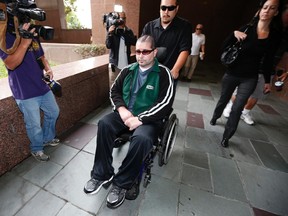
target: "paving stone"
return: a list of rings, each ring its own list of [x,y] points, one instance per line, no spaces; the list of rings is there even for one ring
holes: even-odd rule
[[[198,167],[206,169],[209,169],[208,158],[207,154],[203,152],[200,152],[196,151],[186,148],[184,150],[184,163],[192,165]]]
[[[257,216],[279,216],[277,215],[260,209],[254,208],[253,208],[254,215]]]
[[[247,201],[243,187],[235,162],[232,160],[227,159],[219,157],[213,155],[209,155],[211,175],[213,177],[211,177],[213,185],[214,193],[221,196],[228,198],[233,199],[244,202],[248,202]]]
[[[72,147],[76,148],[80,150],[89,143],[90,140],[96,136],[97,132],[97,126],[93,124],[89,124],[80,122],[78,122],[70,129],[62,135],[61,136],[60,138],[62,143],[63,143]]]
[[[242,162],[237,162],[240,169],[242,179],[245,186],[246,195],[252,206],[275,214],[282,215],[288,215],[288,207],[287,203],[288,197],[288,189],[287,185],[288,179],[288,174],[283,172],[275,171],[258,166]]]
[[[197,88],[189,88],[189,94],[194,94],[204,96],[211,96],[211,91],[209,90],[205,90]]]
[[[57,164],[51,161],[47,161],[49,162],[38,162],[38,165],[33,168],[22,177],[37,185],[41,187],[42,187],[48,183],[63,167],[63,166]]]
[[[156,176],[152,176],[154,181],[150,184],[148,186],[145,194],[145,198],[142,202],[142,204],[139,210],[139,216],[149,216],[153,215],[162,216],[173,216],[177,215],[177,210],[179,191],[179,185],[174,182],[161,177]]]
[[[179,209],[178,216],[186,216],[190,215],[197,216],[199,215],[212,216],[253,216],[249,205],[242,202],[227,199],[217,196],[212,193],[190,187],[185,185],[180,185],[180,192]]]
[[[286,126],[281,127],[281,126],[274,127],[272,126],[266,127],[262,129],[269,138],[269,140],[271,143],[275,143],[276,145],[280,145],[288,147],[287,137],[288,131],[287,127],[288,123],[286,120]]]
[[[32,156],[30,156],[12,169],[12,172],[18,175],[18,176],[22,176],[24,175],[36,166],[40,165],[39,164],[39,162]]]
[[[288,146],[286,147],[287,146],[275,145],[275,147],[277,150],[281,155],[286,162],[287,164],[288,162]]]
[[[188,165],[184,164],[183,167],[182,179],[182,183],[193,186],[197,188],[209,191],[212,191],[211,179],[210,175],[210,171],[206,169],[201,168]]]
[[[231,154],[230,156],[235,160],[246,162],[257,165],[262,165],[262,163],[259,158],[254,148],[253,148],[250,140],[246,138],[236,136],[232,136],[234,137],[230,140],[233,141],[233,145],[230,145],[229,148],[231,152]]]
[[[94,155],[89,154],[84,152],[81,152],[75,157],[71,160],[69,164],[62,169],[45,188],[49,192],[57,196],[62,199],[67,200],[72,204],[84,210],[93,213],[97,213],[101,206],[104,201],[108,191],[103,188],[100,190],[98,194],[92,195],[88,195],[83,192],[83,188],[86,183],[90,178],[90,172],[92,168],[94,160]]]
[[[229,155],[229,149],[226,149],[221,146],[220,145],[220,141],[221,141],[219,136],[222,136],[219,134],[217,135],[216,133],[196,128],[188,127],[186,129],[186,142],[185,147],[196,151],[205,152],[218,155],[218,156],[222,156],[227,158],[231,157]]]
[[[65,201],[53,195],[46,191],[40,190],[39,193],[28,202],[15,216],[52,216],[56,215],[65,204]]]
[[[85,151],[92,154],[95,154],[96,148],[96,140],[97,136],[96,136],[92,138],[89,142],[83,149],[83,151]]]
[[[12,216],[24,206],[40,189],[39,187],[22,178],[15,175],[14,173],[9,172],[1,176],[0,181],[0,186],[1,184],[0,191],[0,215],[3,216]]]
[[[74,206],[70,203],[66,203],[66,204],[60,211],[57,215],[58,216],[92,216],[92,214],[88,214],[90,213],[84,211],[80,209],[75,206]]]
[[[255,139],[253,138],[257,137],[257,139],[264,141],[269,141],[269,140],[268,136],[264,133],[261,126],[257,124],[253,126],[249,125],[248,125],[242,120],[240,120],[238,126],[237,130],[236,131],[234,136],[243,137],[251,139]]]
[[[201,114],[196,113],[188,112],[187,117],[187,126],[192,127],[200,128],[204,129],[203,115]]]
[[[58,164],[63,166],[67,164],[67,163],[80,151],[76,149],[69,146],[63,145],[62,145],[58,147],[57,151],[53,151],[50,155],[50,160]]]
[[[187,100],[184,101],[184,100],[175,99],[173,105],[173,109],[176,109],[181,110],[186,112],[187,108],[187,104],[188,104]]]
[[[279,170],[284,172],[288,172],[288,165],[285,161],[281,156],[275,147],[270,143],[263,142],[259,141],[251,140],[252,144],[254,147],[261,160],[265,166],[272,169]]]
[[[183,161],[183,148],[178,146],[174,146],[174,150],[173,150],[171,155],[166,165],[164,164],[161,168],[158,164],[158,156],[156,156],[154,160],[152,169],[151,170],[152,174],[163,177],[167,179],[169,179],[175,182],[181,182],[181,177]],[[153,175],[151,180],[152,182],[154,181],[153,176],[155,175]]]

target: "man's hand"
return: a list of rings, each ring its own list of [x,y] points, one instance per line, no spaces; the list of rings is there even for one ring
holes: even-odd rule
[[[139,121],[138,117],[131,117],[127,119],[124,123],[128,128],[129,126],[129,130],[131,131],[135,129],[139,126],[143,124],[141,121]]]
[[[133,117],[133,115],[129,110],[122,106],[123,107],[119,107],[118,110],[118,111],[123,122],[125,123],[125,122],[128,118]]]
[[[270,83],[266,83],[265,82],[264,87],[263,93],[266,94],[267,94],[271,92],[271,84]]]
[[[278,80],[281,80],[283,83],[288,77],[288,70],[287,72],[282,74],[282,75],[278,77]]]
[[[178,71],[174,69],[171,70],[171,74],[173,78],[173,79],[177,79],[179,76],[179,69]]]
[[[111,34],[114,32],[116,27],[114,26],[116,25],[111,25],[108,30],[108,33]]]

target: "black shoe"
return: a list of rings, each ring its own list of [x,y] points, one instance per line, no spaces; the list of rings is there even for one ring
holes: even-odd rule
[[[209,124],[213,126],[217,124],[216,123],[217,119],[213,119],[213,117],[210,122],[211,123]]]
[[[138,181],[128,190],[127,191],[125,197],[127,200],[134,200],[138,197],[140,189],[139,191],[139,185]]]
[[[225,148],[229,146],[229,139],[227,138],[223,138],[221,142],[221,145]]]
[[[92,178],[88,181],[84,187],[84,192],[87,194],[93,194],[98,193],[102,186],[107,189],[111,183],[111,182],[113,178],[113,175],[110,179],[106,180],[99,180]]]
[[[120,206],[124,201],[125,199],[126,189],[121,188],[115,185],[113,185],[107,197],[107,207],[112,208],[116,208]]]

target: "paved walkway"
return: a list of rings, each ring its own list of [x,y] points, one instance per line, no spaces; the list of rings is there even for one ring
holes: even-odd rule
[[[180,121],[179,131],[175,147],[168,164],[159,168],[156,160],[152,169],[152,181],[145,190],[141,185],[141,193],[135,201],[126,200],[122,206],[115,210],[107,209],[105,201],[108,190],[102,189],[97,195],[86,195],[83,191],[83,186],[89,178],[89,174],[93,163],[97,125],[99,118],[112,110],[108,106],[95,110],[66,133],[61,135],[62,144],[57,147],[45,149],[51,154],[51,160],[46,163],[38,163],[31,157],[25,160],[11,171],[0,177],[0,216],[89,216],[94,215],[139,216],[257,216],[288,215],[288,104],[270,95],[256,106],[252,113],[256,122],[256,126],[248,126],[241,120],[237,132],[231,140],[229,149],[224,149],[219,145],[226,120],[224,117],[218,120],[216,126],[210,126],[209,122],[220,92],[220,81],[223,71],[222,66],[210,64],[201,66],[201,62],[191,84],[179,82],[174,106],[174,110]],[[129,145],[125,145],[122,149],[114,149],[114,165],[117,170]]]

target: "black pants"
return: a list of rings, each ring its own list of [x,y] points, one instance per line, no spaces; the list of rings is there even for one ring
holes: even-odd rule
[[[238,86],[237,95],[232,107],[230,115],[227,122],[225,126],[225,130],[222,138],[226,138],[230,139],[234,134],[237,128],[240,118],[242,111],[250,96],[253,92],[256,87],[257,83],[257,77],[253,78],[246,78],[236,77],[232,75],[225,74],[222,79],[222,89],[220,98],[217,104],[213,114],[213,119],[217,119],[220,118],[236,87]]]
[[[113,184],[125,189],[130,189],[135,181],[136,181],[141,169],[143,161],[150,151],[152,150],[154,142],[158,139],[158,131],[162,124],[160,122],[156,124],[148,124],[142,125],[135,129],[130,139],[130,143],[129,148],[127,154],[119,168],[118,173],[114,176],[113,180]],[[116,111],[105,116],[100,120],[98,124],[97,141],[96,153],[95,154],[93,170],[91,172],[91,177],[100,180],[106,180],[110,178],[114,173],[114,169],[112,165],[113,158],[112,156],[114,141],[118,135],[128,130],[127,126],[123,122],[120,116]]]

